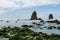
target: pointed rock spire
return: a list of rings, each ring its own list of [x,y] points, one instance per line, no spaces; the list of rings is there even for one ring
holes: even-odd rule
[[[49,19],[53,19],[53,14],[49,14]]]
[[[35,10],[32,14],[31,19],[32,20],[37,20],[37,14]]]

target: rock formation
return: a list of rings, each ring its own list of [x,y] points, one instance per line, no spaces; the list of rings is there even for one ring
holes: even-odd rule
[[[35,10],[32,14],[31,19],[32,20],[37,20],[37,14]]]
[[[45,22],[54,23],[60,24],[60,21],[56,19],[56,20],[47,21]]]
[[[43,20],[40,18],[38,18],[38,20]]]
[[[53,14],[49,14],[49,19],[53,19]]]

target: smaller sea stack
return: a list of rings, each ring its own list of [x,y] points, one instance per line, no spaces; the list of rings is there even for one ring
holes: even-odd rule
[[[53,14],[49,14],[49,18],[47,19],[53,19]]]

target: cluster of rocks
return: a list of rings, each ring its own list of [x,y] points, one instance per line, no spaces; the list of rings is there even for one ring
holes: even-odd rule
[[[31,19],[32,20],[42,20],[42,19],[37,17],[37,14],[35,10],[32,14]],[[51,14],[49,14],[49,18],[47,19],[53,19],[53,15]]]
[[[60,21],[58,20],[53,20],[49,21],[45,21],[51,23],[55,23],[60,24]]]
[[[50,19],[53,19],[53,14],[49,14],[48,18],[49,20],[47,20],[46,22],[50,22],[50,23],[57,23],[60,24],[60,21],[59,20],[50,20]],[[45,21],[43,19],[37,17],[37,14],[36,11],[33,12],[30,20],[42,20],[42,21]],[[49,20],[50,20],[50,21]]]

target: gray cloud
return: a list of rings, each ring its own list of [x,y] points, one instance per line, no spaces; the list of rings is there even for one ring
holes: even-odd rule
[[[0,0],[0,10],[1,8],[0,12],[2,13],[7,12],[11,10],[14,10],[18,8],[28,7],[37,6],[50,5],[51,5],[55,4],[53,5],[57,4],[55,5],[60,4],[60,0]]]

